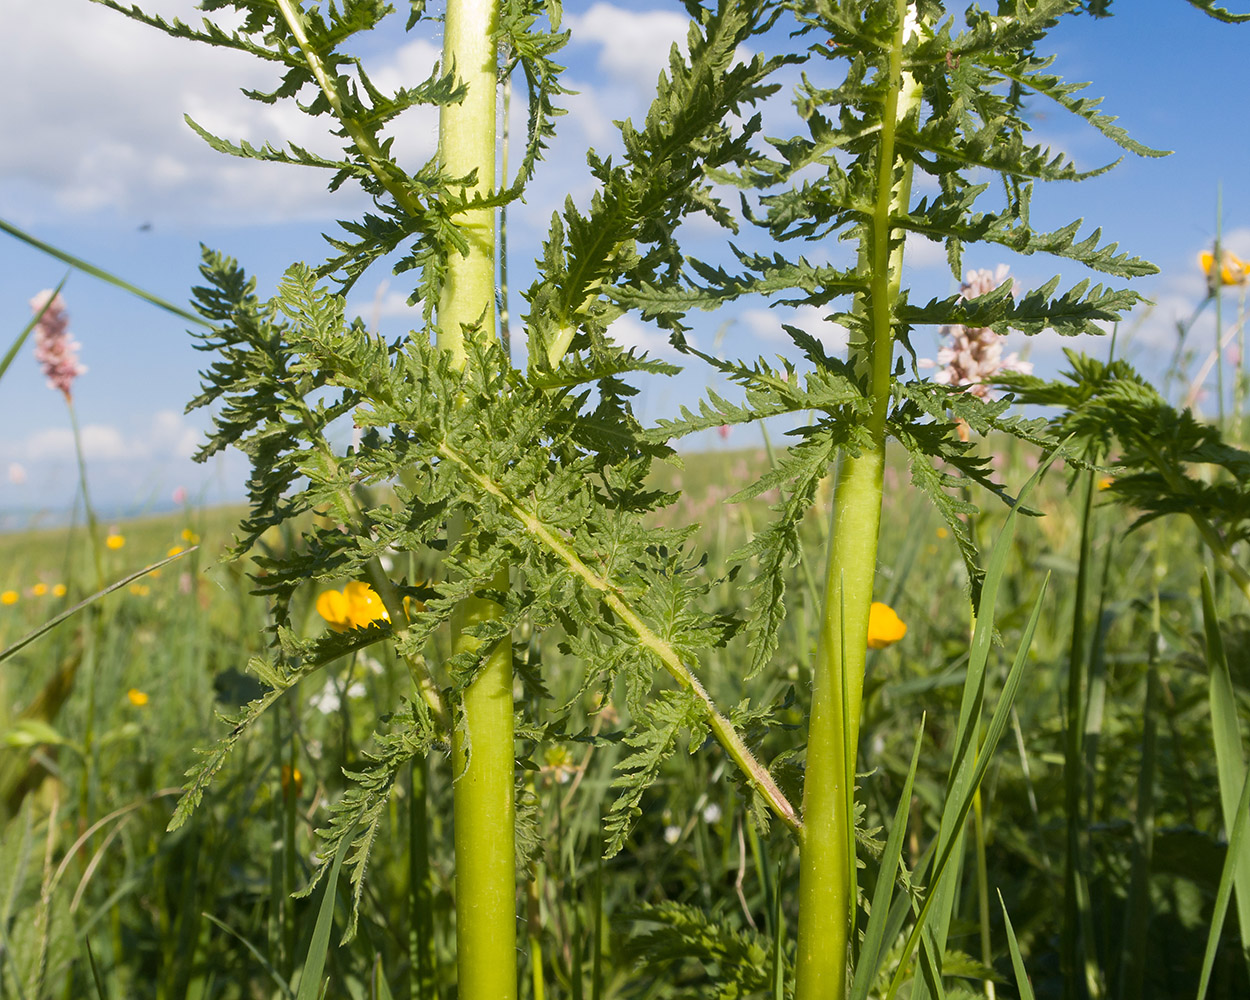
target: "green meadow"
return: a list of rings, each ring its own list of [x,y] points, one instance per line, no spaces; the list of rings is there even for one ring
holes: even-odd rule
[[[393,710],[409,679],[387,652],[340,658],[293,688],[240,744],[189,822],[174,834],[165,832],[193,750],[224,735],[217,713],[234,711],[260,690],[245,663],[266,648],[264,604],[249,595],[248,566],[221,559],[241,510],[194,509],[117,525],[125,545],[106,554],[109,576],[122,578],[198,538],[199,549],[103,599],[3,663],[4,747],[0,757],[4,818],[0,887],[4,996],[279,998],[297,989],[324,897],[290,898],[310,878],[328,808],[369,753],[373,718]],[[1001,592],[990,684],[1000,683],[1044,576],[1052,578],[1006,737],[987,774],[975,818],[977,845],[962,869],[946,972],[957,978],[947,995],[982,994],[984,981],[1012,997],[1000,893],[1040,996],[1059,996],[1065,850],[1075,837],[1089,891],[1076,917],[1089,932],[1084,960],[1124,996],[1187,996],[1197,980],[1227,848],[1213,748],[1196,533],[1175,520],[1128,531],[1123,509],[1095,486],[1085,551],[1077,511],[1091,476],[1052,468],[1016,534]],[[622,998],[773,996],[774,963],[788,964],[796,858],[782,828],[759,829],[717,745],[691,745],[666,763],[622,852],[604,861],[600,820],[611,804],[625,708],[584,695],[563,739],[524,748],[523,801],[522,983],[543,982],[547,996]],[[934,834],[968,656],[967,578],[952,538],[895,461],[887,471],[879,588],[908,626],[903,640],[870,654],[862,734],[860,854],[879,856],[922,716],[926,721],[903,854],[914,865]],[[328,997],[455,996],[449,769],[437,753],[429,762],[429,799],[420,815],[404,782],[394,790],[370,865],[356,939],[327,952]],[[744,614],[749,561],[733,579],[712,574],[768,514],[765,503],[725,504],[727,489],[766,470],[770,455],[763,449],[687,456],[683,468],[656,473],[667,489],[681,482],[684,507],[656,515],[697,521],[709,609]],[[803,558],[786,579],[797,600],[783,630],[775,673],[746,682],[740,642],[708,656],[702,676],[717,701],[802,702],[811,660],[825,516],[817,506],[802,524]],[[22,596],[0,610],[0,645],[7,645],[91,589],[91,549],[81,528],[0,537],[1,586]],[[1066,692],[1074,655],[1084,678],[1078,817],[1066,812]],[[537,717],[577,692],[579,669],[537,636],[528,654],[543,661],[547,697],[517,685]],[[1240,594],[1216,594],[1239,712],[1247,710],[1250,672]],[[1248,986],[1234,917],[1219,934],[1210,996],[1245,997]],[[1009,441],[989,447],[1006,482],[1026,479],[1036,461]],[[313,609],[318,586],[301,591],[293,621],[312,634],[327,627]],[[762,741],[768,760],[793,750],[785,728]],[[414,837],[428,842],[428,874],[412,871]],[[438,563],[412,564],[411,577],[437,582]],[[1003,517],[991,507],[976,530],[993,536]],[[419,950],[428,948],[429,984],[415,980]],[[38,582],[68,585],[65,597],[32,593]],[[333,899],[340,927],[348,905],[346,888]]]

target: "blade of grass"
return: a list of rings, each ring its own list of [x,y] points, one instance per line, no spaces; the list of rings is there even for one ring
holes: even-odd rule
[[[961,828],[971,809],[973,792],[980,784],[988,768],[991,757],[1006,727],[1011,708],[1023,674],[1023,670],[1039,618],[1049,581],[1049,574],[1044,582],[1023,635],[1014,661],[1007,677],[984,738],[974,754],[975,766],[965,791],[960,797],[947,799],[947,808],[953,810],[952,825]],[[954,853],[958,838],[954,838],[937,854],[929,891],[917,914],[915,924],[904,946],[898,967],[887,996],[893,998],[902,984],[906,972],[907,962],[927,924],[929,914],[937,898],[935,887],[940,884]]]
[[[1087,596],[1093,567],[1092,548],[1093,472],[1087,472],[1083,478],[1082,505],[1078,569],[1075,589],[1069,658],[1064,746],[1065,844],[1064,888],[1060,946],[1060,960],[1065,1000],[1075,1000],[1096,992],[1096,983],[1088,976],[1091,920],[1089,892],[1085,877],[1084,809],[1083,800],[1085,760],[1083,743],[1086,708],[1088,650],[1086,612]],[[1086,972],[1084,976],[1077,974],[1083,966]]]
[[[1026,972],[1012,924],[1000,891],[998,895],[1002,909],[1011,958],[1020,1000],[1034,1000],[1034,996],[1029,979]]]
[[[877,881],[872,898],[870,915],[860,952],[860,960],[855,969],[850,994],[850,1000],[866,1000],[869,991],[877,977],[882,949],[886,940],[885,930],[890,914],[895,882],[900,866],[914,781],[917,771],[926,718],[922,717],[917,733],[911,762],[879,866]]]
[[[341,865],[354,839],[354,832],[343,838],[335,854],[330,871],[326,879],[321,905],[301,974],[296,1000],[318,1000],[321,993],[321,981],[331,936],[338,884],[338,876]]]
[[[968,810],[955,808],[955,803],[971,802],[976,787],[969,784],[970,777],[977,765],[976,747],[980,736],[986,685],[986,671],[991,645],[997,598],[1013,543],[1019,510],[1037,483],[1059,454],[1057,448],[1042,461],[1020,491],[990,551],[973,629],[956,733],[956,750],[952,758],[947,783],[945,803],[940,820],[935,858],[962,857],[964,823]],[[930,891],[925,903],[926,911],[932,908],[926,927],[933,935],[934,959],[938,963],[945,948],[954,901],[954,890],[961,864],[956,864],[952,877],[945,881],[935,875],[929,879]],[[922,985],[916,996],[923,997],[926,991]],[[1035,621],[1040,605],[1034,609]]]
[[[429,818],[428,814],[429,764],[427,757],[419,753],[412,760],[409,773],[408,858],[409,881],[408,890],[409,924],[408,946],[409,968],[409,1000],[436,1000],[437,992],[434,977],[434,940],[433,896],[429,850]]]
[[[84,937],[84,944],[86,949],[93,981],[95,988],[97,997],[101,1000],[107,1000],[107,992],[104,986],[95,958],[90,942],[89,938]]]
[[[77,614],[105,596],[124,587],[150,573],[195,551],[199,546],[192,546],[178,553],[151,564],[134,573],[129,575],[98,591],[39,626],[0,652],[0,662],[4,661],[69,618]]]
[[[1236,811],[1237,793],[1244,782],[1247,772],[1238,717],[1237,703],[1218,620],[1211,582],[1204,572],[1202,579],[1203,615],[1209,676],[1209,702],[1224,827],[1228,831],[1239,816]],[[1250,960],[1250,852],[1238,861],[1234,874],[1237,910],[1243,952]]]
[[[372,971],[372,977],[371,994],[372,1000],[393,1000],[393,996],[382,967],[382,957],[380,953],[375,956]]]
[[[783,879],[783,866],[779,863],[776,877],[772,882],[772,920],[774,929],[772,955],[773,983],[773,1000],[785,1000],[786,993],[785,984],[784,946],[785,932],[784,916],[782,905],[781,883]]]
[[[1141,757],[1134,822],[1132,859],[1119,973],[1117,996],[1122,999],[1142,996],[1144,991],[1145,960],[1151,912],[1149,891],[1154,828],[1154,782],[1157,736],[1157,714],[1160,688],[1156,662],[1159,646],[1157,630],[1152,630],[1144,708]],[[1159,616],[1159,599],[1156,591],[1153,615]]]
[[[278,987],[284,997],[294,1000],[294,994],[279,972],[265,956],[249,939],[219,918],[206,911],[200,915],[239,941],[255,959]]]
[[[212,327],[203,318],[181,308],[154,294],[146,291],[103,269],[87,262],[40,240],[0,218],[0,230],[36,249],[63,262],[76,269],[115,286],[183,319],[200,326]]]
[[[1247,815],[1250,811],[1250,772],[1242,785],[1237,807],[1236,818],[1229,839],[1225,861],[1222,870],[1204,956],[1201,976],[1196,1000],[1204,1000],[1207,991],[1217,949],[1227,911],[1237,867],[1250,855],[1250,838],[1246,837]]]

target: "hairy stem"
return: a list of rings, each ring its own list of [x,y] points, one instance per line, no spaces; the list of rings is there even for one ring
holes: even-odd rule
[[[354,118],[345,113],[338,90],[319,55],[308,39],[300,0],[274,0],[296,41],[307,64],[337,119],[343,127],[373,174],[401,208],[411,215],[420,214],[420,206],[407,188],[393,163],[381,149],[373,136]]]
[[[512,1000],[517,996],[513,677],[511,667],[511,641],[503,639],[488,653],[483,669],[463,693],[462,713],[453,729],[455,886],[458,983],[460,1000]],[[444,25],[443,68],[453,69],[467,88],[463,101],[441,107],[439,145],[441,166],[452,176],[476,175],[471,193],[488,194],[494,189],[496,156],[497,12],[495,0],[448,0]],[[438,309],[438,345],[460,368],[466,364],[465,336],[487,342],[496,338],[495,222],[492,208],[466,210],[457,216],[456,225],[468,245],[465,253],[449,252]],[[474,625],[498,617],[501,607],[485,598],[466,599],[451,621],[454,652],[476,651],[481,641],[468,632]],[[499,568],[492,586],[505,592],[509,586],[507,566]]]
[[[465,476],[482,490],[496,498],[531,535],[565,564],[585,584],[602,595],[602,599],[638,638],[641,645],[657,657],[674,679],[685,689],[691,691],[702,706],[711,731],[744,774],[756,792],[762,796],[777,816],[794,832],[801,833],[802,826],[797,813],[764,766],[755,758],[734,726],[716,707],[710,695],[681,659],[676,649],[647,625],[627,601],[617,585],[594,571],[551,529],[508,496],[501,487],[479,471],[467,458],[444,443],[439,448],[439,454],[459,467]]]
[[[910,169],[895,160],[895,138],[898,122],[919,105],[919,87],[900,67],[911,14],[907,0],[896,0],[896,25],[888,62],[889,81],[882,110],[876,195],[861,254],[870,269],[870,288],[862,309],[869,322],[869,337],[851,346],[851,362],[869,374],[873,408],[867,423],[872,442],[856,456],[842,455],[834,500],[820,629],[815,660],[803,804],[804,834],[801,842],[796,1000],[838,1000],[845,996],[849,959],[848,947],[856,903],[853,816],[854,757],[858,739],[870,609],[877,554],[893,342],[893,314],[901,276],[902,244],[891,249],[891,218],[908,210]]]

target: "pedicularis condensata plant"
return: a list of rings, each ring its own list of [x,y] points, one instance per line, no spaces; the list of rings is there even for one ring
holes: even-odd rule
[[[101,0],[172,35],[251,53],[276,67],[275,89],[248,95],[330,119],[342,153],[238,144],[192,125],[215,148],[239,156],[326,169],[332,186],[359,184],[375,209],[329,236],[330,260],[290,267],[273,298],[263,299],[235,260],[206,251],[196,307],[214,325],[199,346],[216,354],[195,405],[216,405],[216,430],[201,457],[236,445],[254,462],[239,556],[271,528],[301,517],[298,546],[256,553],[256,590],[274,606],[273,655],[251,665],[268,688],[194,770],[173,824],[183,823],[241,735],[294,684],[345,653],[389,641],[412,670],[413,696],[379,723],[371,759],[335,810],[323,856],[348,855],[357,893],[396,778],[411,761],[448,749],[454,782],[459,996],[464,1000],[515,997],[517,747],[553,739],[569,706],[527,715],[545,693],[542,676],[517,669],[513,631],[556,632],[582,665],[581,689],[622,690],[632,719],[605,835],[608,853],[624,848],[644,790],[679,744],[718,740],[763,823],[770,814],[791,830],[801,856],[795,996],[805,1000],[867,995],[889,971],[891,996],[911,977],[913,998],[938,990],[963,824],[1024,662],[1022,650],[989,724],[981,722],[994,590],[1006,547],[981,570],[963,488],[972,482],[1015,504],[961,428],[1051,443],[1046,424],[1007,416],[1009,403],[919,378],[910,339],[917,327],[1099,333],[1138,301],[1136,293],[1085,281],[1060,290],[1058,278],[1014,298],[1010,281],[977,296],[913,302],[900,282],[907,235],[943,241],[957,279],[969,245],[1051,254],[1120,280],[1155,270],[1076,224],[1046,233],[1029,225],[1034,183],[1076,181],[1093,173],[1028,140],[1025,101],[1043,99],[1075,115],[1133,154],[1154,156],[1060,77],[1038,48],[1059,17],[1109,6],[1072,0],[1000,0],[996,11],[950,11],[936,0],[684,0],[690,23],[685,52],[674,47],[645,121],[619,123],[623,152],[615,161],[586,151],[597,191],[553,216],[525,302],[526,360],[517,368],[497,336],[496,214],[524,194],[560,113],[560,0],[447,0],[445,11],[411,0],[406,29],[443,32],[443,58],[427,79],[393,93],[378,88],[349,47],[393,10],[378,0],[203,0],[204,11],[233,10],[236,28],[171,21]],[[882,857],[862,936],[856,853],[855,761],[876,559],[887,438],[907,449],[914,483],[930,496],[961,546],[978,616],[947,801],[925,869],[911,874],[898,861],[911,780]],[[774,518],[735,559],[751,566],[757,597],[745,622],[708,611],[691,573],[690,529],[658,529],[647,516],[673,501],[647,478],[653,461],[673,459],[672,441],[694,431],[785,414],[810,414],[773,470],[734,499],[781,488]],[[697,677],[702,651],[739,642],[750,674],[770,669],[785,611],[784,575],[799,557],[798,526],[832,464],[837,466],[818,644],[807,691],[801,794],[776,777],[752,750],[777,705],[716,706]],[[687,343],[685,316],[753,293],[817,308],[851,335],[845,358],[795,328],[793,359],[725,362]],[[740,405],[713,395],[695,412],[645,428],[633,413],[631,380],[671,377],[676,368],[614,344],[609,325],[630,310],[663,326],[680,349],[743,387]],[[411,283],[424,326],[391,343],[345,315],[344,293],[382,258]],[[386,612],[309,640],[294,629],[289,611],[313,581],[367,581]],[[496,178],[496,89],[514,75],[529,88],[529,130],[517,175]],[[680,222],[701,214],[730,234],[750,225],[776,245],[769,254],[732,250],[710,263],[683,254]],[[427,164],[401,164],[391,153],[400,114],[420,104],[439,107],[439,154]],[[765,139],[756,105],[779,89],[779,70],[806,68],[793,100],[806,129],[790,139]],[[438,551],[443,577],[427,588],[387,575],[383,553]],[[813,263],[785,248],[841,241],[855,249],[846,266]],[[358,447],[340,448],[334,425],[348,417],[361,432]],[[449,629],[451,656],[428,667],[432,638]],[[369,487],[393,487],[393,501],[372,502]]]

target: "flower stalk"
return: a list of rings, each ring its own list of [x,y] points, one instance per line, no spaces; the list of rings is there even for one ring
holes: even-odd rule
[[[907,211],[910,191],[910,167],[895,157],[897,124],[920,105],[920,85],[901,69],[904,43],[915,26],[914,11],[907,0],[895,0],[896,25],[889,57],[889,78],[879,139],[876,195],[861,250],[861,259],[870,270],[870,288],[858,309],[867,319],[868,336],[851,346],[851,362],[868,376],[872,408],[867,424],[871,442],[857,456],[841,455],[834,499],[814,674],[803,804],[804,835],[801,842],[796,1000],[841,1000],[847,993],[850,938],[856,903],[853,817],[855,748],[857,744],[881,512],[887,417],[893,349],[894,308],[899,292],[903,249],[901,239],[892,248],[891,218]]]

